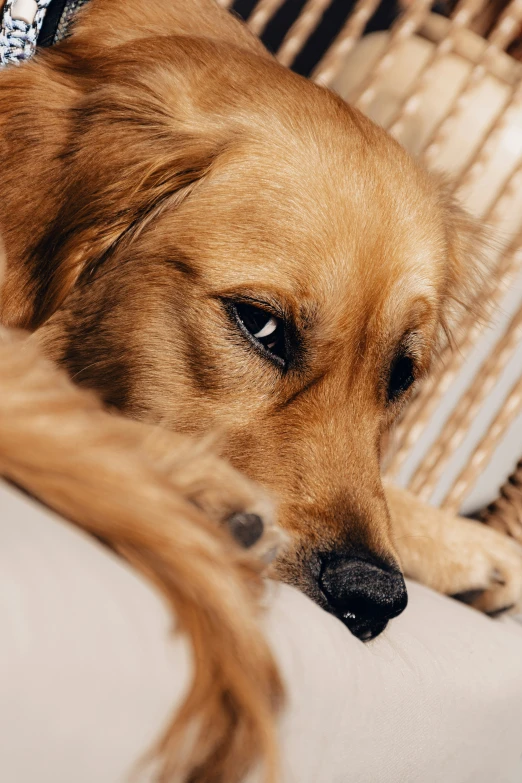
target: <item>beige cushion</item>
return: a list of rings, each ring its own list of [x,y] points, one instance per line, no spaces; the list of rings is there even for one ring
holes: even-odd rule
[[[280,732],[285,783],[515,783],[522,746],[522,629],[511,620],[493,621],[468,608],[410,583],[410,605],[382,637],[364,646],[337,621],[292,588],[272,584],[265,624],[288,687],[288,708],[281,721]],[[0,484],[0,621],[3,635],[0,650],[0,780],[10,783],[122,783],[181,698],[190,676],[190,656],[182,639],[171,637],[172,621],[155,591],[105,548],[5,485]]]

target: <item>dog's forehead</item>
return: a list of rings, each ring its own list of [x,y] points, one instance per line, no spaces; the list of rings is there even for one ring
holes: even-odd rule
[[[262,291],[265,286],[297,301],[309,301],[319,308],[326,303],[331,313],[338,309],[340,318],[347,307],[381,300],[383,305],[396,292],[400,298],[436,297],[443,270],[446,247],[445,225],[435,190],[427,178],[395,143],[377,132],[371,144],[362,144],[360,137],[346,141],[339,132],[323,139],[304,139],[297,133],[283,140],[264,140],[228,154],[191,202],[190,198],[184,218],[196,220],[198,252],[208,260],[208,271],[223,288],[243,282]]]

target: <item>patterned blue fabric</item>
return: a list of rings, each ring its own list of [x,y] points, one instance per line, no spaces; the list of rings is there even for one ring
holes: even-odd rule
[[[30,24],[12,18],[12,8],[16,0],[6,0],[0,27],[0,67],[12,64],[18,64],[28,59],[34,55],[38,36],[48,6],[52,0],[37,0],[38,8],[34,22]]]
[[[41,30],[45,15],[51,0],[36,0],[38,8],[34,22],[30,24],[12,18],[12,10],[16,0],[6,0],[0,24],[0,68],[12,64],[19,64],[31,58],[35,52],[39,34]],[[53,40],[54,44],[67,37],[69,26],[77,10],[86,4],[88,0],[67,0]]]
[[[66,4],[58,25],[54,38],[53,43],[57,43],[67,37],[69,33],[69,27],[71,22],[79,9],[89,1],[87,0],[69,0]]]

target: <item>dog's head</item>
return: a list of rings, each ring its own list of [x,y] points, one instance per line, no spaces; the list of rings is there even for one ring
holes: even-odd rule
[[[42,339],[76,381],[97,389],[108,403],[130,413],[194,435],[215,431],[231,463],[277,495],[280,521],[292,543],[276,565],[277,573],[338,615],[363,639],[376,635],[407,603],[379,472],[380,441],[430,363],[453,302],[467,286],[472,233],[464,216],[451,205],[441,189],[388,135],[332,94],[283,69],[268,59],[199,39],[167,40],[154,43],[154,58],[147,41],[106,58],[92,84],[84,73],[81,98],[70,114],[67,146],[62,153],[56,218],[35,241],[30,253],[26,324],[41,328]]]

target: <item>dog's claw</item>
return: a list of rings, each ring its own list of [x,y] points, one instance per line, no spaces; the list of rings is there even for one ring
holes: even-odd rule
[[[235,540],[243,547],[247,549],[251,547],[259,541],[264,531],[264,522],[258,514],[240,512],[234,514],[227,520],[227,524],[230,531]]]

